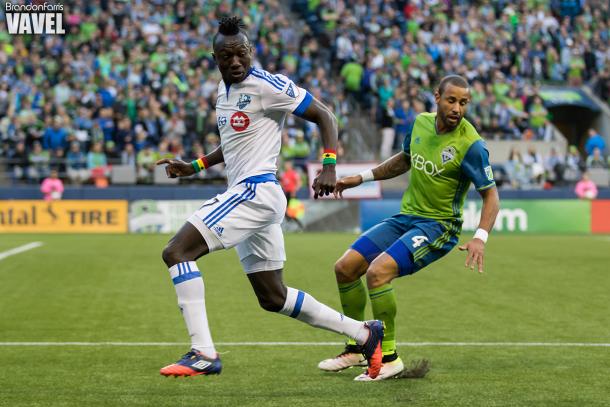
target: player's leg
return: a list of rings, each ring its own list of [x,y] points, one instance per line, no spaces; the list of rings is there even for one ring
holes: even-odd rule
[[[457,241],[456,233],[457,229],[449,224],[421,218],[407,217],[405,224],[411,228],[401,236],[383,253],[374,260],[369,267],[366,274],[369,293],[374,317],[383,321],[386,326],[386,331],[383,366],[377,380],[389,378],[403,371],[404,365],[396,351],[395,337],[396,299],[391,283],[394,278],[412,274],[446,254],[453,247]],[[356,380],[371,380],[365,375],[361,375]]]
[[[383,221],[360,236],[335,264],[335,273],[344,314],[356,320],[363,320],[367,301],[367,291],[361,277],[366,271],[372,261],[399,237],[404,233],[404,229],[398,219],[400,217],[393,217]],[[321,370],[332,371],[337,371],[362,364],[359,349],[354,340],[348,340],[345,349],[334,357],[321,361],[318,366]],[[385,341],[384,337],[383,349],[387,351]]]
[[[163,251],[162,257],[168,268],[175,287],[179,307],[181,311],[191,339],[191,350],[175,363],[161,369],[161,374],[168,376],[189,376],[205,374],[216,374],[221,372],[221,364],[214,346],[209,328],[205,303],[205,286],[202,277],[195,260],[212,251],[223,248],[223,245],[202,220],[220,214],[234,199],[235,194],[228,192],[206,202],[200,209],[196,211],[169,242]]]
[[[370,375],[376,377],[381,367],[381,347],[383,335],[383,327],[379,321],[371,321],[367,322],[357,321],[344,315],[321,303],[309,294],[291,287],[286,287],[282,280],[282,269],[256,271],[257,265],[268,264],[268,261],[251,254],[242,260],[250,282],[262,308],[271,312],[276,312],[296,319],[315,327],[324,329],[347,336],[353,339],[362,347],[362,351],[368,362]]]
[[[350,247],[335,264],[334,270],[343,312],[345,315],[355,320],[361,321],[365,319],[365,311],[367,300],[367,292],[361,277],[366,271],[368,264],[364,257],[357,251]],[[341,352],[330,358],[321,361],[318,366],[321,370],[336,372],[354,366],[366,366],[366,361],[363,357],[362,350],[354,339],[348,338],[345,347]]]

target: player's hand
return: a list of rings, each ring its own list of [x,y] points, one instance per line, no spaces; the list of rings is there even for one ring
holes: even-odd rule
[[[465,267],[470,267],[471,270],[473,270],[477,267],[479,273],[483,273],[483,269],[484,247],[485,243],[481,240],[477,238],[475,238],[470,241],[464,245],[457,247],[462,251],[467,251],[468,253],[465,264]]]
[[[344,177],[338,180],[335,187],[334,194],[335,198],[343,198],[342,192],[347,189],[359,186],[363,181],[361,175],[350,176]]]
[[[324,165],[322,169],[318,174],[314,180],[312,186],[314,193],[314,199],[316,199],[320,196],[329,195],[334,192],[336,181],[336,173],[334,165]]]
[[[170,178],[189,176],[195,174],[195,170],[192,164],[190,163],[174,159],[166,158],[157,161],[155,165],[160,165],[167,164],[165,168],[167,176]]]

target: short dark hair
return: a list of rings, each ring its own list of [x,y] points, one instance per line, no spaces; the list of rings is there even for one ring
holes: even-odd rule
[[[463,88],[469,88],[468,81],[463,77],[459,75],[450,75],[443,77],[439,85],[439,94],[442,95],[447,86],[451,85]]]
[[[246,29],[247,28],[245,24],[241,18],[237,16],[232,16],[230,17],[224,17],[219,20],[219,24],[218,31],[213,39],[213,44],[215,44],[218,34],[222,34],[224,36],[232,36],[237,35],[241,33],[249,40],[249,38]]]

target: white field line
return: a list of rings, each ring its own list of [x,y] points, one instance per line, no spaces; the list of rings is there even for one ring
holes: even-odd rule
[[[414,347],[610,347],[610,343],[568,342],[398,342],[397,346]],[[97,347],[110,346],[123,347],[136,346],[140,347],[153,346],[186,346],[190,344],[186,342],[0,342],[0,347],[26,346],[36,347],[59,346],[68,346]],[[292,346],[296,347],[307,346],[343,346],[344,342],[217,342],[216,346],[260,346],[264,347],[279,346]]]
[[[41,246],[44,244],[41,242],[32,242],[27,244],[26,244],[0,253],[0,260],[2,260],[10,256],[18,254]]]

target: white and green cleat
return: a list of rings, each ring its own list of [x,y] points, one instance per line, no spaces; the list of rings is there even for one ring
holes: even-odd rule
[[[389,355],[385,355],[382,361],[382,365],[379,374],[376,378],[371,378],[368,374],[368,370],[364,373],[361,374],[354,379],[356,381],[376,381],[388,379],[392,378],[396,376],[401,373],[404,369],[404,364],[400,357],[396,353]]]

